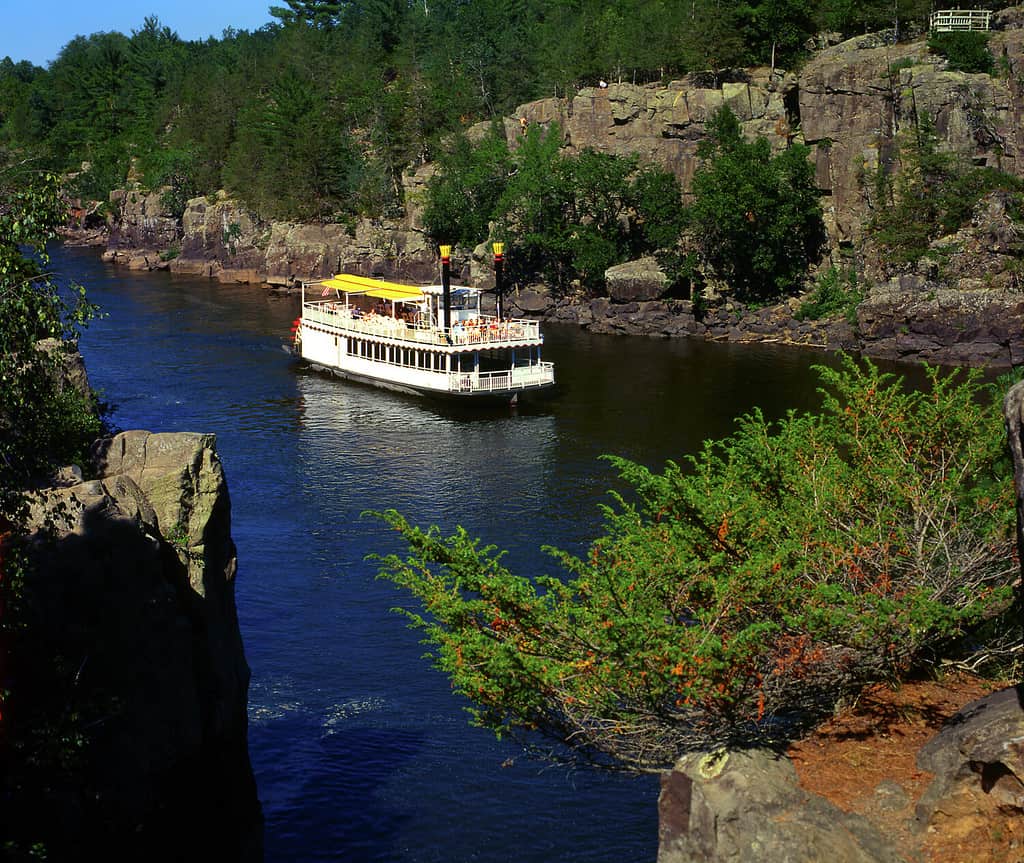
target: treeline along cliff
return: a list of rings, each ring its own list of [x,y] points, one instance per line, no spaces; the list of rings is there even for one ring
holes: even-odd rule
[[[71,41],[47,71],[5,61],[0,69],[1,145],[9,158],[36,157],[70,176],[79,224],[109,228],[110,255],[132,264],[284,286],[342,270],[415,279],[433,277],[438,242],[454,243],[466,278],[486,282],[485,240],[504,240],[522,311],[548,314],[603,331],[775,339],[864,349],[871,354],[974,364],[1014,364],[1020,357],[1019,254],[1022,13],[1018,8],[994,9],[988,32],[928,33],[927,9],[910,3],[852,11],[826,3],[620,4],[600,9],[548,4],[385,4],[297,3],[258,33],[230,32],[203,44],[183,42],[152,18],[131,35],[99,34]],[[732,138],[726,115],[738,122],[739,140]]]

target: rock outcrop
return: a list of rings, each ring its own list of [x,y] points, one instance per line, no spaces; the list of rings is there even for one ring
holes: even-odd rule
[[[110,203],[115,215],[112,221],[108,245],[109,257],[134,269],[160,269],[168,256],[179,246],[182,233],[182,224],[168,209],[163,190],[150,191],[136,187],[111,191]]]
[[[979,201],[968,227],[932,243],[929,252],[912,271],[888,278],[876,267],[879,278],[857,309],[858,334],[866,355],[896,360],[909,359],[956,365],[1008,367],[1024,364],[1024,281],[1021,269],[1021,255],[1024,250],[1024,230],[1007,214],[1012,202],[1006,192],[994,192]]]
[[[967,705],[918,753],[917,767],[936,776],[916,807],[917,830],[952,830],[965,835],[980,824],[988,823],[996,809],[1018,816],[1024,814],[1024,685],[1005,689]]]
[[[605,273],[605,278],[609,299],[618,303],[628,303],[638,301],[647,301],[660,299],[668,291],[668,279],[653,257],[647,257],[609,268]]]
[[[178,273],[206,276],[222,282],[260,284],[289,288],[300,281],[324,278],[342,271],[378,277],[427,281],[436,277],[436,260],[423,232],[409,228],[404,221],[359,219],[354,225],[268,222],[221,192],[212,199],[200,197],[189,201],[179,222],[165,209],[161,195],[120,190],[112,195],[112,203],[121,207],[104,258],[137,269],[164,269]]]
[[[787,758],[766,750],[690,753],[679,760],[671,772],[663,775],[659,803],[659,863],[760,863],[764,861],[787,861],[791,863],[904,863],[891,843],[864,818],[840,810],[820,796],[810,794],[799,787],[795,770]]]
[[[894,863],[905,860],[954,859],[947,855],[932,859],[930,848],[962,848],[974,837],[1011,831],[1024,813],[1024,686],[1013,686],[983,697],[963,707],[945,723],[940,732],[917,751],[916,767],[932,781],[914,802],[898,782],[884,779],[874,791],[875,806],[864,809],[864,815],[837,809],[831,802],[800,787],[793,764],[783,755],[763,750],[690,753],[679,760],[673,770],[663,775],[659,806],[659,863],[738,863],[771,860],[842,863]]]
[[[247,692],[249,673],[243,651],[234,602],[235,548],[230,536],[230,502],[213,435],[132,431],[98,442],[94,452],[96,479],[84,480],[77,469],[63,471],[63,481],[35,494],[27,546],[34,573],[31,590],[32,624],[27,634],[31,662],[63,672],[81,735],[68,788],[56,781],[40,812],[36,835],[44,837],[53,859],[114,853],[114,859],[184,859],[194,853],[214,859],[255,861],[262,858],[259,805],[247,751]]]
[[[923,41],[904,44],[886,44],[875,36],[866,36],[826,49],[811,59],[799,77],[799,114],[803,139],[815,149],[818,185],[824,193],[833,242],[858,240],[873,205],[870,177],[880,164],[891,161],[901,131],[913,128],[922,113],[933,119],[942,146],[979,165],[989,165],[1019,175],[1024,167],[1020,160],[1021,93],[1012,78],[949,71],[943,58],[929,53]],[[1022,30],[992,34],[992,51],[1014,69],[1023,63]]]
[[[583,88],[572,99],[550,98],[522,105],[505,123],[506,137],[513,145],[521,133],[523,121],[547,126],[556,122],[562,130],[569,153],[588,149],[620,155],[636,155],[647,164],[655,164],[677,175],[687,191],[698,162],[696,149],[705,136],[705,124],[722,105],[729,105],[748,134],[768,137],[776,147],[784,147],[794,134],[797,82],[796,76],[762,68],[717,73],[696,73],[662,87],[614,83],[606,88]]]

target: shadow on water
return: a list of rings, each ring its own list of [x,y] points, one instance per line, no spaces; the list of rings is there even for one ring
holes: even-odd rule
[[[383,388],[367,383],[343,379],[331,372],[318,370],[299,360],[293,360],[293,370],[297,377],[312,377],[331,382],[337,386],[361,390],[407,405],[411,412],[422,411],[441,419],[468,424],[498,420],[510,417],[540,415],[552,413],[561,388],[558,384],[547,391],[529,394],[516,404],[506,403],[474,401],[467,399],[419,396]]]

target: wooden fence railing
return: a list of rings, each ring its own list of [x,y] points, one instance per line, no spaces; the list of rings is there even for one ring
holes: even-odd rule
[[[942,10],[934,12],[930,17],[930,27],[932,31],[942,32],[959,31],[987,31],[990,27],[991,12],[987,10],[957,10]]]

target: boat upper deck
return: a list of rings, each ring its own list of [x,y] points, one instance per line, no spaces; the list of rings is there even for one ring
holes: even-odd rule
[[[303,302],[302,317],[304,322],[315,323],[349,334],[396,341],[454,351],[479,350],[483,348],[495,348],[540,345],[543,341],[538,322],[518,319],[499,321],[496,317],[484,315],[466,320],[456,320],[451,327],[450,339],[445,333],[443,328],[386,314],[365,313],[342,302],[331,300],[308,301]]]

